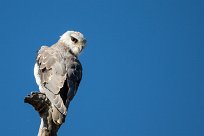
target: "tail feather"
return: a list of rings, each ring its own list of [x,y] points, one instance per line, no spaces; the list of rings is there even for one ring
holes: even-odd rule
[[[53,104],[52,109],[52,114],[53,122],[58,125],[60,125],[65,122],[65,117],[67,116],[63,115]]]

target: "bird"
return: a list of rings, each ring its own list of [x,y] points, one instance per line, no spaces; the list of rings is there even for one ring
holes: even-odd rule
[[[86,39],[83,34],[77,31],[67,31],[63,34],[62,34],[57,42],[51,46],[41,46],[37,53],[36,61],[34,67],[34,76],[40,92],[45,94],[48,99],[49,99],[51,103],[52,113],[52,119],[55,124],[60,125],[65,122],[65,118],[67,114],[68,108],[71,101],[73,99],[77,92],[78,87],[82,78],[82,66],[78,58],[80,54],[86,45]]]

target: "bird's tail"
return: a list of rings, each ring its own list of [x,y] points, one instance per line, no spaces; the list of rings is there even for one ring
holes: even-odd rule
[[[67,109],[63,103],[63,101],[58,93],[57,95],[55,94],[54,94],[47,89],[47,90],[44,91],[47,97],[50,101],[52,106],[52,115],[53,121],[54,123],[59,125],[63,123],[64,123],[67,112]]]
[[[63,115],[53,104],[52,107],[52,114],[53,122],[58,125],[60,125],[65,122],[65,115]]]

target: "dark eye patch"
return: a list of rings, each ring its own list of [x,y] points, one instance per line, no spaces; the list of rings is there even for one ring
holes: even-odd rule
[[[71,40],[75,43],[79,42],[78,41],[77,39],[71,36]]]

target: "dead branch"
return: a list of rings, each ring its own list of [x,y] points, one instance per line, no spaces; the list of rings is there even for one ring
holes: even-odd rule
[[[52,116],[51,111],[52,113],[51,102],[47,98],[45,94],[38,92],[32,92],[31,95],[29,95],[24,98],[24,102],[29,104],[33,106],[35,110],[39,113],[41,119],[41,123],[39,129],[38,136],[57,136],[58,129],[59,129],[61,125],[58,125],[54,123],[52,119]]]

